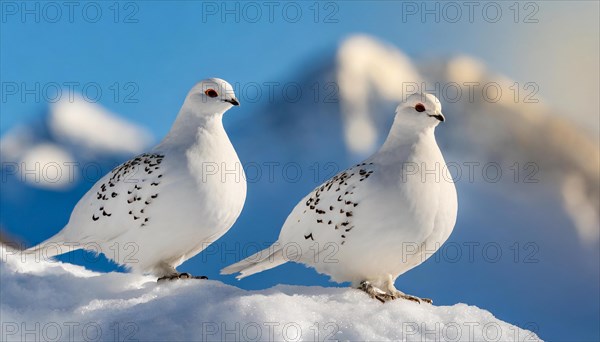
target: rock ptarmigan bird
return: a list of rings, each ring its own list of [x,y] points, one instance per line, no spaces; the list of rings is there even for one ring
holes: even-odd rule
[[[223,126],[222,115],[233,106],[239,105],[231,85],[224,80],[212,78],[197,83],[189,92],[171,129],[165,138],[149,152],[140,155],[118,166],[98,181],[79,201],[73,210],[68,223],[59,233],[38,245],[25,251],[26,254],[39,253],[46,258],[80,248],[103,254],[108,258],[137,272],[154,274],[161,279],[190,278],[190,274],[177,272],[176,267],[200,252],[230,229],[240,214],[246,198],[246,182],[243,168]]]
[[[315,189],[299,202],[285,221],[277,242],[270,247],[222,270],[223,274],[239,273],[238,279],[275,267],[289,261],[299,262],[314,268],[319,272],[328,275],[336,282],[348,282],[383,302],[390,299],[401,298],[417,301],[431,301],[402,293],[393,286],[398,276],[423,262],[448,239],[455,224],[457,212],[457,197],[454,183],[445,170],[446,164],[434,137],[434,131],[439,122],[444,121],[439,100],[431,94],[413,94],[397,107],[394,123],[384,144],[376,153],[364,161],[336,175]]]

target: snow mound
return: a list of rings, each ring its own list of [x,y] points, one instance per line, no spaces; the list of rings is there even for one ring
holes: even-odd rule
[[[215,341],[225,340],[276,341],[345,340],[371,340],[528,341],[540,340],[535,334],[499,320],[487,311],[463,304],[444,306],[422,305],[406,301],[398,301],[382,304],[353,289],[292,286],[281,286],[259,291],[247,291],[212,280],[189,280],[157,284],[154,278],[134,274],[114,273],[95,273],[78,266],[58,262],[23,260],[11,250],[0,247],[2,262],[0,266],[0,315],[3,341],[46,340],[190,340]]]

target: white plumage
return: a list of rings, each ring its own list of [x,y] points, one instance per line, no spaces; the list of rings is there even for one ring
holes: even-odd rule
[[[447,240],[454,227],[457,211],[457,197],[454,183],[445,169],[446,164],[434,136],[435,127],[444,119],[439,101],[431,94],[413,94],[398,106],[392,128],[383,146],[373,155],[364,161],[338,174],[311,192],[298,203],[284,223],[278,241],[272,246],[222,270],[224,274],[240,273],[238,279],[291,261],[295,261],[315,268],[318,272],[329,275],[335,282],[350,282],[381,301],[400,297],[420,301],[417,297],[406,295],[395,289],[394,282],[398,276],[423,262]]]
[[[239,105],[231,85],[224,80],[213,78],[198,83],[189,92],[173,126],[166,137],[149,152],[138,156],[117,167],[97,182],[80,200],[75,207],[68,223],[59,233],[37,246],[27,249],[25,253],[40,253],[46,257],[64,253],[74,249],[84,249],[103,253],[109,258],[138,272],[151,273],[161,277],[178,277],[176,267],[202,250],[229,230],[241,212],[246,196],[246,183],[241,164],[222,124],[222,115],[234,105]]]

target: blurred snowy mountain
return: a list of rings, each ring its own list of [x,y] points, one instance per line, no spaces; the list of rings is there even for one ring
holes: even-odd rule
[[[596,247],[600,236],[600,221],[598,210],[600,206],[600,149],[592,138],[546,106],[536,95],[535,84],[520,85],[515,81],[486,69],[484,64],[467,56],[434,59],[421,63],[414,63],[398,49],[365,36],[355,36],[343,43],[337,56],[337,76],[340,89],[345,138],[350,151],[363,155],[372,152],[387,134],[393,106],[414,91],[432,92],[441,99],[444,113],[448,115],[448,123],[436,131],[447,152],[451,157],[446,161],[456,162],[465,172],[469,161],[483,164],[498,163],[504,173],[513,172],[505,180],[518,186],[503,189],[513,192],[524,192],[520,186],[523,181],[541,182],[556,192],[563,202],[564,210],[569,214],[582,241]],[[389,102],[388,110],[377,110],[373,103]],[[515,165],[520,165],[522,174],[516,175]]]
[[[322,181],[374,151],[387,135],[397,103],[411,91],[426,90],[440,97],[447,120],[437,128],[438,140],[457,183],[459,198],[459,218],[453,235],[439,253],[398,280],[397,288],[416,295],[431,297],[439,304],[470,303],[490,310],[498,317],[522,327],[533,325],[540,338],[599,340],[599,230],[599,149],[591,137],[556,113],[521,84],[516,87],[512,80],[487,69],[484,63],[465,56],[426,59],[418,63],[397,48],[362,34],[348,39],[332,54],[309,61],[302,74],[283,81],[301,85],[303,96],[293,100],[277,97],[256,103],[243,103],[242,110],[251,111],[243,119],[229,124],[227,115],[224,123],[246,169],[249,186],[245,210],[230,232],[199,256],[184,264],[182,270],[206,275],[246,289],[262,289],[280,283],[331,286],[325,277],[294,263],[239,281],[218,275],[218,270],[276,239],[283,221],[299,199]],[[0,223],[8,232],[32,245],[52,235],[65,224],[76,201],[101,174],[88,166],[91,175],[65,184],[43,186],[22,177],[22,167],[15,171],[6,165],[50,161],[88,165],[96,162],[103,174],[150,142],[145,130],[122,122],[118,117],[102,115],[98,106],[78,103],[54,107],[49,115],[15,128],[2,137],[3,187],[0,204],[3,214]],[[573,305],[572,292],[585,299]],[[97,269],[99,265],[79,260],[84,266]],[[499,88],[504,94],[498,101],[493,92]],[[456,94],[456,84],[462,91],[460,98]],[[556,310],[546,310],[550,301]],[[578,327],[568,332],[564,326]]]
[[[4,173],[18,178],[32,186],[43,188],[63,189],[74,185],[78,168],[85,167],[84,162],[100,162],[105,159],[117,159],[142,151],[151,144],[152,138],[148,131],[131,123],[108,111],[97,104],[88,102],[78,95],[71,100],[66,97],[51,106],[48,114],[33,122],[15,127],[0,139],[0,153]],[[72,168],[71,174],[62,174]]]

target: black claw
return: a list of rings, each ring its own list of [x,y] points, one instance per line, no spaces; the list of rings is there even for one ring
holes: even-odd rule
[[[206,280],[209,278],[205,276],[193,276],[189,273],[185,272],[183,273],[179,273],[161,277],[157,279],[158,284],[159,283],[165,281],[171,281],[181,279],[197,279]]]

